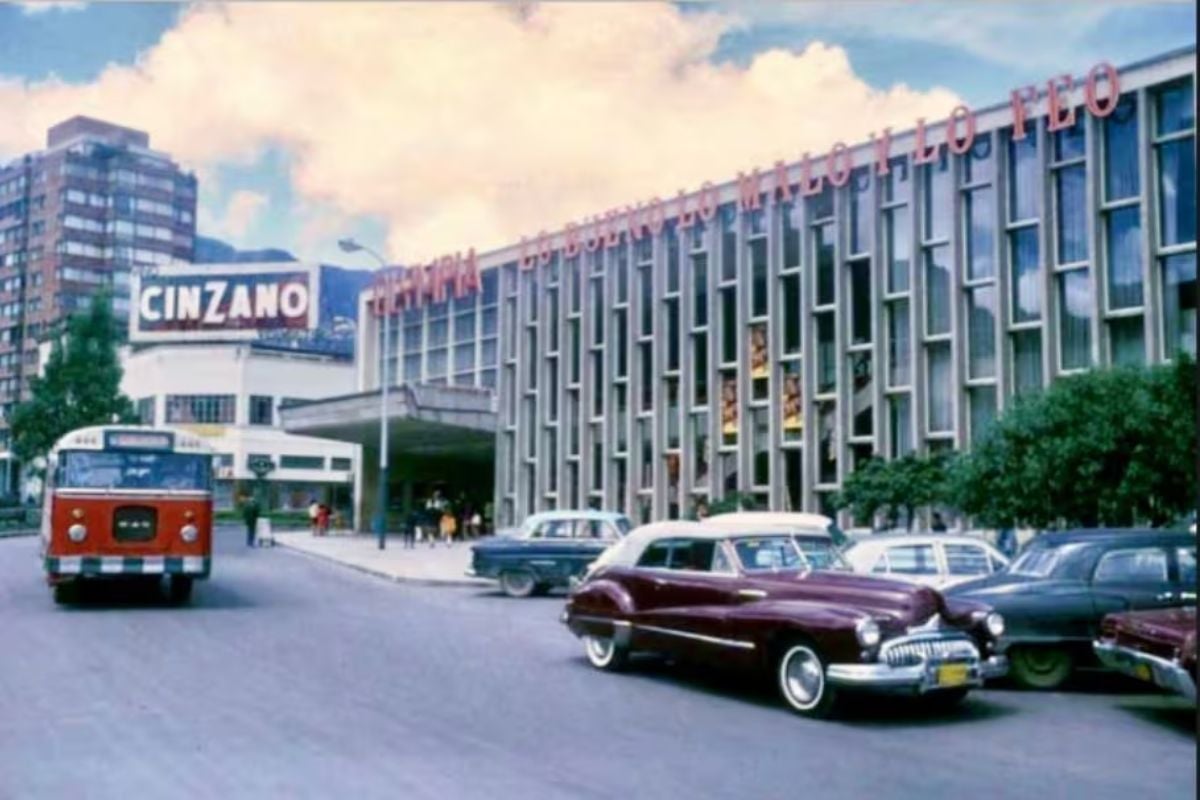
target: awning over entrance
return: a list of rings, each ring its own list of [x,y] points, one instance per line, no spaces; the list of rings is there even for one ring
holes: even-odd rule
[[[389,455],[491,455],[494,446],[497,418],[493,392],[477,388],[402,384],[390,388],[388,397]],[[380,435],[381,398],[379,390],[288,405],[280,409],[282,426],[288,432],[350,442],[377,449]]]
[[[491,502],[497,420],[494,395],[489,389],[403,384],[388,390],[389,530],[397,530],[409,508],[421,508],[426,497],[436,489],[452,502],[477,510]],[[381,409],[380,391],[374,391],[282,406],[279,413],[284,431],[358,444],[362,447],[361,475],[356,476],[356,529],[367,530],[369,521],[377,514]]]

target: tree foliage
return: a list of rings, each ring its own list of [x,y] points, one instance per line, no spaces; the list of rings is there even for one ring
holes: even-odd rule
[[[952,472],[951,493],[956,506],[988,527],[1029,526],[1038,528],[1120,526],[1149,523],[1158,526],[1172,522],[1194,506],[1196,487],[1196,366],[1190,358],[1182,357],[1172,364],[1146,368],[1117,368],[1061,378],[1042,394],[1023,399],[996,421],[983,440],[957,462]]]
[[[854,471],[844,482],[842,491],[836,497],[836,505],[841,509],[850,509],[855,518],[862,520],[872,519],[879,513],[883,513],[890,527],[896,527],[902,522],[905,529],[910,529],[917,509],[943,502],[947,496],[947,459],[942,456],[920,456],[912,454],[888,462],[874,457]]]
[[[117,351],[119,339],[109,297],[103,294],[95,297],[87,310],[70,317],[65,335],[55,340],[42,376],[33,378],[30,383],[31,397],[16,406],[11,417],[14,451],[19,459],[27,464],[46,453],[61,436],[79,427],[116,422],[133,422],[137,420],[133,404],[119,389],[122,373]]]

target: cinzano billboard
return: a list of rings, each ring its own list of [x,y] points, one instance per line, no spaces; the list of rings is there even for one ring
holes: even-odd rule
[[[260,332],[307,331],[317,327],[319,311],[319,272],[314,266],[295,262],[280,263],[177,265],[159,267],[151,272],[135,273],[131,280],[130,342],[151,342],[193,340],[247,340],[256,338]]]

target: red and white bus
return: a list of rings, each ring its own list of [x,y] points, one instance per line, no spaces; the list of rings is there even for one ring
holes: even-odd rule
[[[161,428],[129,426],[97,426],[78,429],[60,438],[48,456],[41,536],[44,568],[56,602],[67,602],[77,581],[103,578],[141,576],[167,582],[170,599],[181,603],[189,600],[194,580],[208,578],[211,567],[212,539],[212,452],[204,441],[186,432]]]

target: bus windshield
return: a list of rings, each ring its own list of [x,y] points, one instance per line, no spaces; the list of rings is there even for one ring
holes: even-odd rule
[[[159,452],[108,451],[70,451],[60,453],[55,483],[62,488],[183,490],[209,490],[211,478],[211,459],[206,455]]]

